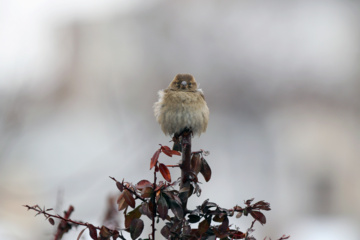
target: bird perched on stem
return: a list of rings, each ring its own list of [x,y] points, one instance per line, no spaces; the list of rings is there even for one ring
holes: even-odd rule
[[[209,110],[204,97],[202,90],[198,88],[197,84],[193,76],[189,74],[177,74],[167,89],[158,91],[159,99],[154,105],[154,111],[156,119],[161,126],[162,131],[167,135],[173,135],[174,145],[173,149],[181,151],[181,146],[179,143],[179,138],[183,133],[187,131],[199,136],[203,132],[205,132],[208,124],[209,116]]]

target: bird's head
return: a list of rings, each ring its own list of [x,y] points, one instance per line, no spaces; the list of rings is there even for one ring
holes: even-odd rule
[[[197,89],[197,84],[194,78],[191,74],[177,74],[173,80],[170,84],[169,87],[171,90],[180,91],[196,91]]]

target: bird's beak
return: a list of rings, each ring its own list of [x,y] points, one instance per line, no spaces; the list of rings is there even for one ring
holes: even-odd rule
[[[181,84],[181,85],[185,87],[187,84],[187,82],[186,81],[182,81]]]

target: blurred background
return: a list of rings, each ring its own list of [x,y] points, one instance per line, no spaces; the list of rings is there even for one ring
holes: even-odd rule
[[[160,144],[169,145],[170,138],[163,135],[153,115],[152,105],[157,99],[157,91],[166,88],[177,73],[192,73],[203,90],[211,113],[207,133],[193,139],[193,151],[202,148],[211,152],[206,158],[213,172],[211,182],[202,184],[202,197],[190,199],[193,207],[208,199],[230,209],[250,198],[271,202],[272,211],[266,213],[268,223],[263,226],[256,222],[254,235],[258,240],[268,236],[275,240],[284,234],[291,235],[291,239],[339,239],[360,240],[360,130],[360,1],[353,0],[287,1],[283,0],[265,1],[228,0],[224,1],[106,0],[99,1],[67,0],[6,0],[0,2],[0,240],[41,239],[51,239],[56,229],[39,216],[34,218],[35,213],[25,211],[24,204],[45,206],[60,214],[71,204],[76,208],[71,218],[101,225],[106,211],[107,196],[119,194],[110,176],[135,183],[141,179],[150,178],[149,160]],[[231,222],[245,232],[250,225],[250,219],[240,218]],[[66,235],[63,239],[75,239],[82,227]],[[161,161],[171,164],[180,160],[161,157]],[[90,239],[85,232],[83,239]]]

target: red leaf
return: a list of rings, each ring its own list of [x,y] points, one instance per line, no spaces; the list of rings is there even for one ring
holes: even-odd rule
[[[171,177],[169,169],[164,164],[160,163],[159,168],[162,175],[166,181],[171,182]]]
[[[170,150],[172,151],[172,155],[176,155],[181,156],[181,153],[180,152],[175,150]]]
[[[266,223],[266,218],[264,214],[258,211],[251,211],[250,213],[253,218],[261,223],[262,225]]]
[[[161,150],[161,148],[156,151],[151,159],[150,168],[151,169],[155,166],[158,160]]]
[[[167,146],[161,146],[161,149],[163,153],[170,157],[172,157],[172,150]]]
[[[167,146],[162,146],[161,144],[161,148],[162,150],[171,151],[171,148]]]
[[[170,157],[172,157],[172,155],[176,155],[180,156],[181,154],[181,153],[175,150],[170,149],[168,146],[161,146],[161,149],[163,153]]]
[[[130,225],[130,230],[131,238],[133,239],[137,239],[141,234],[143,230],[144,226],[144,224],[142,220],[140,219],[133,219]]]
[[[135,200],[131,193],[127,190],[124,190],[124,198],[127,204],[133,208],[135,207]]]
[[[232,239],[242,239],[246,237],[246,234],[240,231],[234,230],[230,230],[229,238],[230,237]]]
[[[150,181],[146,180],[142,180],[138,182],[136,186],[137,189],[141,190],[147,187],[152,186],[152,183]]]
[[[97,240],[97,231],[95,227],[91,224],[88,224],[87,226],[89,229],[89,233],[90,237],[94,240]]]

